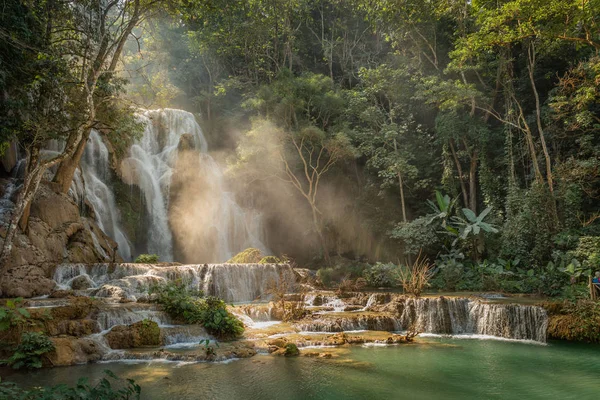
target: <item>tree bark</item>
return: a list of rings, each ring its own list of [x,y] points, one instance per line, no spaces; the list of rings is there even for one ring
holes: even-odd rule
[[[535,50],[533,42],[529,45],[528,54],[528,69],[530,81],[534,95],[536,107],[536,120],[541,144],[545,159],[546,169],[546,178],[551,193],[553,193],[553,180],[550,155],[546,144],[541,118],[541,109],[539,96],[535,82],[534,76],[535,60]]]
[[[476,149],[471,156],[470,168],[469,175],[469,208],[477,215],[477,173],[478,157],[478,153]]]
[[[78,166],[85,149],[85,147],[91,131],[91,127],[83,134],[81,139],[77,146],[76,150],[72,157],[64,160],[60,165],[55,175],[54,180],[59,186],[62,193],[67,193],[73,180],[74,174]]]
[[[455,147],[453,138],[449,142],[453,157],[457,170],[463,198],[463,203],[465,207],[469,207],[469,198],[465,183],[464,181],[462,167],[458,158]]]

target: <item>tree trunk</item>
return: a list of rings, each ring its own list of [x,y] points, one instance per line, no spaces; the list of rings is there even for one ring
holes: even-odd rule
[[[403,185],[403,181],[401,173],[402,172],[398,169],[397,173],[399,184],[401,203],[403,218],[403,222],[407,222],[406,211],[404,194]],[[394,139],[394,150],[396,154],[397,156],[398,154],[397,142],[395,138]]]
[[[469,207],[476,215],[477,213],[477,173],[478,157],[478,153],[475,149],[471,157],[469,176]]]
[[[328,267],[331,263],[326,243],[325,239],[323,235],[320,220],[319,222],[318,212],[314,204],[311,204],[313,218],[313,222],[315,230],[319,238],[320,245],[322,250],[325,261]]]
[[[38,167],[31,173],[26,176],[21,190],[19,194],[10,220],[9,225],[4,241],[2,251],[0,255],[0,272],[4,272],[4,266],[11,251],[14,238],[16,234],[19,223],[26,209],[28,209],[31,202],[36,194],[43,175],[46,168]]]
[[[396,174],[398,175],[400,191],[401,203],[403,219],[403,222],[407,222],[406,209],[405,205],[405,201],[402,176],[400,172],[399,172]]]
[[[463,198],[463,203],[465,207],[469,207],[469,198],[463,176],[462,167],[458,158],[455,148],[453,139],[450,139],[449,143],[453,157],[457,170]]]
[[[75,152],[72,157],[66,159],[61,163],[55,176],[54,180],[59,186],[62,193],[67,193],[72,183],[74,174],[79,164],[85,149],[85,146],[90,135],[91,129],[87,129],[80,141]]]
[[[541,109],[539,96],[535,82],[534,76],[535,58],[535,50],[533,42],[532,42],[528,50],[528,69],[530,81],[534,95],[536,107],[536,120],[541,144],[545,158],[547,181],[551,193],[553,193],[553,181],[550,155],[546,143],[542,126],[541,117]]]

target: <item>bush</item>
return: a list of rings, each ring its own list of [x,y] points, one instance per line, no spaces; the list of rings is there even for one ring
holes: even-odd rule
[[[369,265],[353,260],[344,259],[340,257],[337,261],[338,262],[334,267],[322,268],[317,271],[317,277],[323,286],[330,287],[335,283],[339,283],[346,279],[354,280],[363,276],[363,272]]]
[[[29,312],[24,308],[19,306],[22,304],[23,300],[22,298],[17,298],[13,300],[8,299],[5,306],[0,306],[0,332],[5,331],[15,326],[19,326],[25,324],[27,320],[30,316]]]
[[[263,257],[260,250],[255,248],[249,248],[237,254],[229,260],[228,259],[227,263],[240,264],[259,263]]]
[[[423,258],[420,253],[412,266],[408,266],[400,269],[399,280],[405,293],[408,293],[418,297],[428,285],[432,274],[432,268],[427,258]]]
[[[368,286],[375,287],[391,287],[396,286],[399,276],[400,270],[398,266],[392,263],[376,263],[376,264],[368,268],[363,271],[363,276],[366,281]]]
[[[42,368],[42,357],[48,353],[54,351],[54,345],[50,339],[44,334],[37,332],[27,332],[22,334],[21,339],[13,355],[7,360],[1,362],[10,366],[15,369],[24,368]]]
[[[549,315],[548,336],[554,339],[558,339],[589,342],[596,343],[600,343],[600,303],[588,300],[580,300],[576,302],[566,301],[561,304],[546,304]]]
[[[159,261],[159,256],[155,254],[141,254],[135,259],[135,263],[151,264],[158,263]]]
[[[233,315],[227,311],[226,305],[224,301],[214,296],[203,297],[202,292],[190,288],[180,281],[156,285],[151,288],[150,293],[157,294],[157,302],[162,305],[167,313],[174,318],[181,320],[189,324],[201,324],[206,328],[209,333],[222,337],[236,337],[242,334],[244,330],[242,322]]]
[[[19,388],[16,384],[9,382],[4,382],[0,383],[0,399],[23,400],[118,400],[140,399],[141,389],[133,380],[129,379],[126,381],[121,380],[113,373],[109,370],[104,371],[106,376],[95,386],[91,386],[87,378],[80,378],[75,387],[70,387],[66,385],[59,385],[49,388],[41,388],[27,389]],[[112,387],[116,384],[118,388]]]

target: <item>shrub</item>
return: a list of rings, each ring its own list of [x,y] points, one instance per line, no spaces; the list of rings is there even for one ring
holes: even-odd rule
[[[91,386],[87,378],[81,378],[73,388],[63,384],[48,388],[44,388],[24,389],[11,382],[4,382],[0,383],[0,399],[25,400],[129,400],[140,399],[141,389],[133,380],[129,379],[125,381],[119,378],[109,370],[104,370],[106,377],[102,378],[96,386]]]
[[[166,312],[174,318],[181,320],[189,324],[201,324],[206,328],[209,333],[222,337],[235,337],[241,335],[244,330],[242,322],[233,315],[227,311],[226,305],[224,301],[214,296],[203,297],[202,292],[190,288],[180,281],[156,285],[151,288],[150,292],[158,295],[156,301],[163,306]]]
[[[159,256],[155,254],[141,254],[135,259],[135,263],[151,264],[158,263],[159,261]]]
[[[561,304],[547,304],[545,308],[549,311],[548,337],[558,339],[600,343],[600,303],[588,300],[580,300],[576,302],[566,301]]]
[[[5,306],[0,306],[0,332],[5,331],[11,328],[11,327],[23,325],[30,317],[29,312],[24,308],[19,306],[22,304],[23,300],[22,298],[17,298],[13,300],[8,299]]]
[[[248,248],[237,254],[229,260],[228,259],[227,263],[242,264],[255,263],[259,263],[263,257],[260,250],[255,248]]]
[[[21,339],[13,355],[7,360],[1,361],[15,369],[23,368],[42,368],[42,357],[55,349],[51,340],[44,334],[37,332],[27,332],[22,334]]]
[[[400,269],[399,280],[405,292],[418,297],[428,285],[428,283],[432,275],[432,269],[429,260],[419,255],[412,266],[405,267]]]
[[[285,345],[285,350],[284,355],[287,356],[295,356],[299,355],[299,350],[295,343],[288,343],[286,344]]]
[[[210,296],[201,300],[199,317],[197,322],[202,323],[209,333],[222,337],[236,337],[241,335],[244,331],[244,327],[242,322],[232,314],[227,311],[225,302],[217,297]]]
[[[399,276],[400,270],[398,266],[392,263],[377,263],[369,268],[368,268],[363,271],[363,276],[366,281],[367,285],[373,287],[391,287],[396,286]]]

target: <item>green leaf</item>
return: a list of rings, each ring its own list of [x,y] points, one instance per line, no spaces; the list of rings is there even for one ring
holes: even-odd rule
[[[492,207],[488,207],[484,210],[483,210],[477,218],[478,223],[479,222],[483,222],[481,221],[489,214],[492,209]]]
[[[463,208],[462,211],[466,218],[472,223],[477,221],[477,217],[473,211],[467,208]]]
[[[29,312],[27,312],[29,311],[23,308],[19,308],[18,311],[20,314],[27,318],[29,318],[31,317]]]

